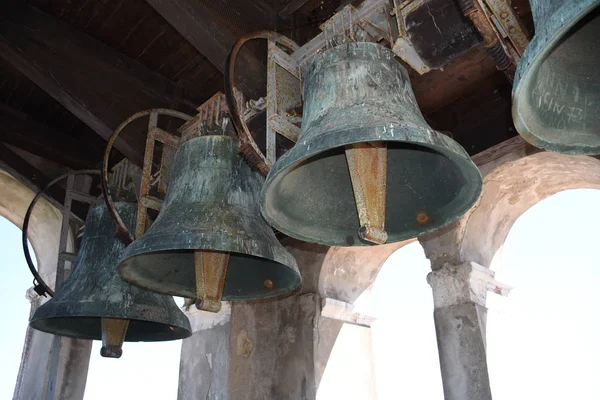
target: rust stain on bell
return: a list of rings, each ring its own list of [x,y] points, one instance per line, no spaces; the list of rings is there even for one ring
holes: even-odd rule
[[[426,224],[429,220],[430,219],[428,214],[424,212],[421,212],[417,214],[416,219],[419,224]]]
[[[274,285],[273,281],[269,279],[266,279],[263,283],[265,287],[269,289],[273,289]]]

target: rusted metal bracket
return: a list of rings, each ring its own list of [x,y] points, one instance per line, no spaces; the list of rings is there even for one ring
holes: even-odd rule
[[[158,127],[158,116],[163,115],[188,121],[192,118],[188,115],[171,109],[150,109],[133,114],[117,127],[109,139],[105,150],[101,172],[103,193],[106,205],[116,225],[116,236],[126,244],[130,244],[137,237],[141,236],[147,227],[147,208],[159,210],[163,200],[149,194],[152,177],[152,171],[155,142],[162,142],[167,148],[171,146],[172,150],[161,156],[161,163],[166,165],[177,147],[179,146],[180,138]],[[108,175],[108,166],[111,152],[113,145],[124,128],[135,120],[149,116],[148,133],[145,150],[139,194],[135,236],[129,231],[116,210],[112,196]],[[159,172],[159,187],[166,191],[166,183],[163,179],[164,169],[161,165]]]
[[[140,237],[148,227],[147,209],[151,209],[159,211],[162,205],[162,200],[149,194],[151,179],[154,153],[156,142],[161,142],[164,146],[172,149],[173,154],[181,142],[179,137],[161,129],[157,126],[158,120],[159,110],[152,110],[149,116],[147,141],[146,143],[140,188],[140,193],[138,202],[138,206],[135,237]],[[161,179],[164,174],[164,168],[167,168],[168,159],[163,152],[161,160]],[[166,182],[158,185],[166,190]]]
[[[394,0],[394,8],[392,13],[395,17],[397,23],[398,35],[392,46],[392,51],[413,69],[421,75],[427,73],[431,70],[418,54],[407,35],[404,22],[404,18],[405,14],[417,5],[423,2],[422,0],[416,1],[406,1]]]
[[[364,29],[369,33],[370,28],[365,29],[366,26],[370,25],[374,28],[370,31],[377,36],[386,36],[391,33],[387,19],[391,12],[390,4],[388,0],[365,0],[358,6],[347,5],[330,19],[320,26],[323,32],[295,51],[292,56],[296,60],[298,67],[303,68],[311,63],[313,57],[331,44],[335,32],[341,30],[353,33],[352,26],[357,25]],[[382,11],[385,11],[386,17],[384,22],[382,18]],[[391,38],[389,40],[391,44]]]
[[[101,356],[111,358],[120,358],[122,354],[122,346],[124,342],[130,320],[126,319],[110,318],[101,318],[102,340]]]
[[[230,256],[229,252],[223,252],[207,250],[198,250],[194,252],[196,293],[197,298],[195,304],[197,309],[215,313],[220,311],[221,307],[221,302],[226,275]]]
[[[268,46],[267,87],[267,99],[266,160],[269,167],[276,161],[276,153],[277,133],[292,141],[296,142],[300,132],[301,116],[295,111],[302,105],[302,82],[300,70],[294,59],[282,50],[275,41],[269,39]]]
[[[345,151],[360,223],[359,235],[362,239],[375,244],[383,244],[387,242],[388,236],[385,230],[387,162],[387,147],[385,142],[356,143],[346,147]]]
[[[485,3],[489,8],[495,17],[493,20],[497,27],[501,27],[506,35],[502,35],[508,38],[519,55],[522,56],[529,43],[529,34],[521,24],[517,16],[511,6],[509,1],[505,0],[485,0]]]

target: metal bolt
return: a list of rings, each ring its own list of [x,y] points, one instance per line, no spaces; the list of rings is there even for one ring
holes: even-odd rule
[[[428,222],[429,221],[429,217],[427,213],[423,212],[419,212],[416,216],[416,221],[420,224],[424,224]]]
[[[272,280],[268,279],[265,279],[267,280],[264,280],[263,285],[268,289],[272,289],[274,288],[274,284]]]

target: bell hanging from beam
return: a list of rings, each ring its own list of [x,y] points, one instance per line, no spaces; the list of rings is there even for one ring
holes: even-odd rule
[[[406,70],[397,62],[389,49],[374,43],[361,42],[339,45],[317,56],[304,77],[304,107],[301,133],[295,146],[281,157],[270,170],[261,197],[261,208],[264,218],[277,230],[301,240],[328,245],[345,246],[380,244],[408,239],[439,228],[459,218],[474,204],[482,188],[482,178],[477,168],[463,148],[451,138],[433,130],[425,121],[417,105]]]
[[[90,340],[102,340],[103,344],[101,351],[103,357],[119,358],[122,353],[121,347],[124,341],[163,341],[181,339],[191,335],[191,328],[188,318],[179,310],[172,297],[149,292],[130,285],[121,280],[116,271],[116,266],[125,248],[124,244],[114,236],[115,226],[105,205],[91,207],[86,220],[86,227],[75,263],[74,271],[54,297],[37,309],[29,323],[32,328],[52,334]],[[134,226],[137,207],[134,203],[118,202],[116,206],[124,221],[130,226]]]
[[[118,268],[120,276],[128,282],[143,288],[161,293],[197,299],[196,308],[217,313],[221,306],[221,300],[245,300],[269,298],[283,295],[300,286],[301,278],[295,260],[278,241],[273,231],[262,218],[259,211],[258,198],[264,178],[246,164],[238,154],[236,141],[226,135],[197,136],[185,142],[177,150],[171,170],[168,190],[158,217],[147,231],[128,247]]]
[[[528,46],[518,66],[513,87],[513,100],[512,113],[515,126],[522,137],[533,145],[551,151],[570,154],[600,154],[600,43],[600,0],[531,0],[531,4],[536,34]]]

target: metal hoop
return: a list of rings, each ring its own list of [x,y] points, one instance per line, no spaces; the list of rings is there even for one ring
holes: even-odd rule
[[[108,210],[112,218],[116,225],[116,231],[115,236],[128,246],[132,242],[136,239],[126,226],[117,211],[111,194],[108,182],[108,165],[111,150],[118,136],[127,125],[136,119],[156,113],[158,115],[165,115],[181,119],[188,122],[192,117],[184,113],[173,110],[160,108],[141,111],[132,115],[121,123],[112,134],[108,141],[104,154],[101,171],[102,187],[103,196]]]
[[[101,175],[101,170],[79,170],[77,171],[73,171],[62,175],[56,178],[34,196],[26,212],[22,229],[22,245],[26,261],[29,268],[34,277],[34,285],[39,286],[44,290],[41,293],[36,290],[37,293],[44,296],[48,294],[52,297],[54,296],[54,292],[44,281],[36,269],[34,265],[29,251],[27,234],[30,218],[34,207],[39,198],[51,187],[58,182],[72,175]],[[37,285],[35,284],[37,280]]]
[[[259,171],[265,175],[269,172],[269,168],[266,157],[257,146],[247,125],[241,116],[240,108],[234,93],[235,63],[238,54],[244,44],[250,40],[259,39],[263,39],[272,40],[292,51],[296,51],[299,47],[293,40],[277,32],[266,30],[262,30],[250,34],[239,39],[233,47],[227,59],[225,71],[225,95],[230,114],[240,142],[240,152],[251,166],[256,167]]]

